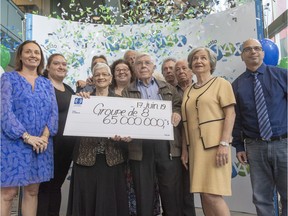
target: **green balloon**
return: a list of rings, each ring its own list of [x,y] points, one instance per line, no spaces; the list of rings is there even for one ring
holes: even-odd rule
[[[280,60],[279,67],[286,69],[288,69],[288,57],[286,57],[288,56],[284,57]]]
[[[0,48],[0,53],[1,61],[0,63],[2,68],[5,70],[5,69],[8,65],[10,61],[11,57],[9,50],[10,49],[8,49],[3,45],[1,43]]]

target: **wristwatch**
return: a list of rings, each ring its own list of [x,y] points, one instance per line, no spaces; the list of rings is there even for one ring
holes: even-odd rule
[[[220,141],[220,145],[224,146],[229,147],[229,143],[228,143],[224,141]]]

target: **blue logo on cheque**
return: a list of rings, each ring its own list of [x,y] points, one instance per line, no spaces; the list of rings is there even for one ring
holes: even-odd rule
[[[82,104],[83,102],[83,98],[75,98],[74,103],[75,104]]]

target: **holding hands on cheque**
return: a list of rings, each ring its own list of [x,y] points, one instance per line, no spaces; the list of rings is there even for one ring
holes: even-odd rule
[[[116,136],[110,138],[114,141],[116,141],[131,142],[132,140],[132,138],[130,136],[126,137],[122,137],[118,135],[114,135]],[[82,97],[88,99],[90,98],[90,94],[92,93],[89,92],[80,92],[75,95],[77,95]],[[181,120],[181,116],[180,118],[179,122]]]
[[[171,118],[171,122],[174,127],[177,127],[181,120],[181,115],[179,113],[173,112]],[[130,136],[126,137],[122,137],[118,135],[114,135],[116,136],[110,138],[114,141],[118,141],[131,142],[132,140],[132,138]],[[75,95],[80,96],[86,99],[89,99],[91,94],[90,92],[80,92]]]

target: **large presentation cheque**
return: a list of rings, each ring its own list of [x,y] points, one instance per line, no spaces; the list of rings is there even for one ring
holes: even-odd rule
[[[137,99],[114,97],[91,96],[89,100],[78,96],[72,96],[64,131],[64,135],[71,136],[105,137],[111,137],[118,135],[124,137],[129,136],[132,138],[145,139],[174,140],[173,127],[171,123],[172,107],[171,101],[153,100]]]

